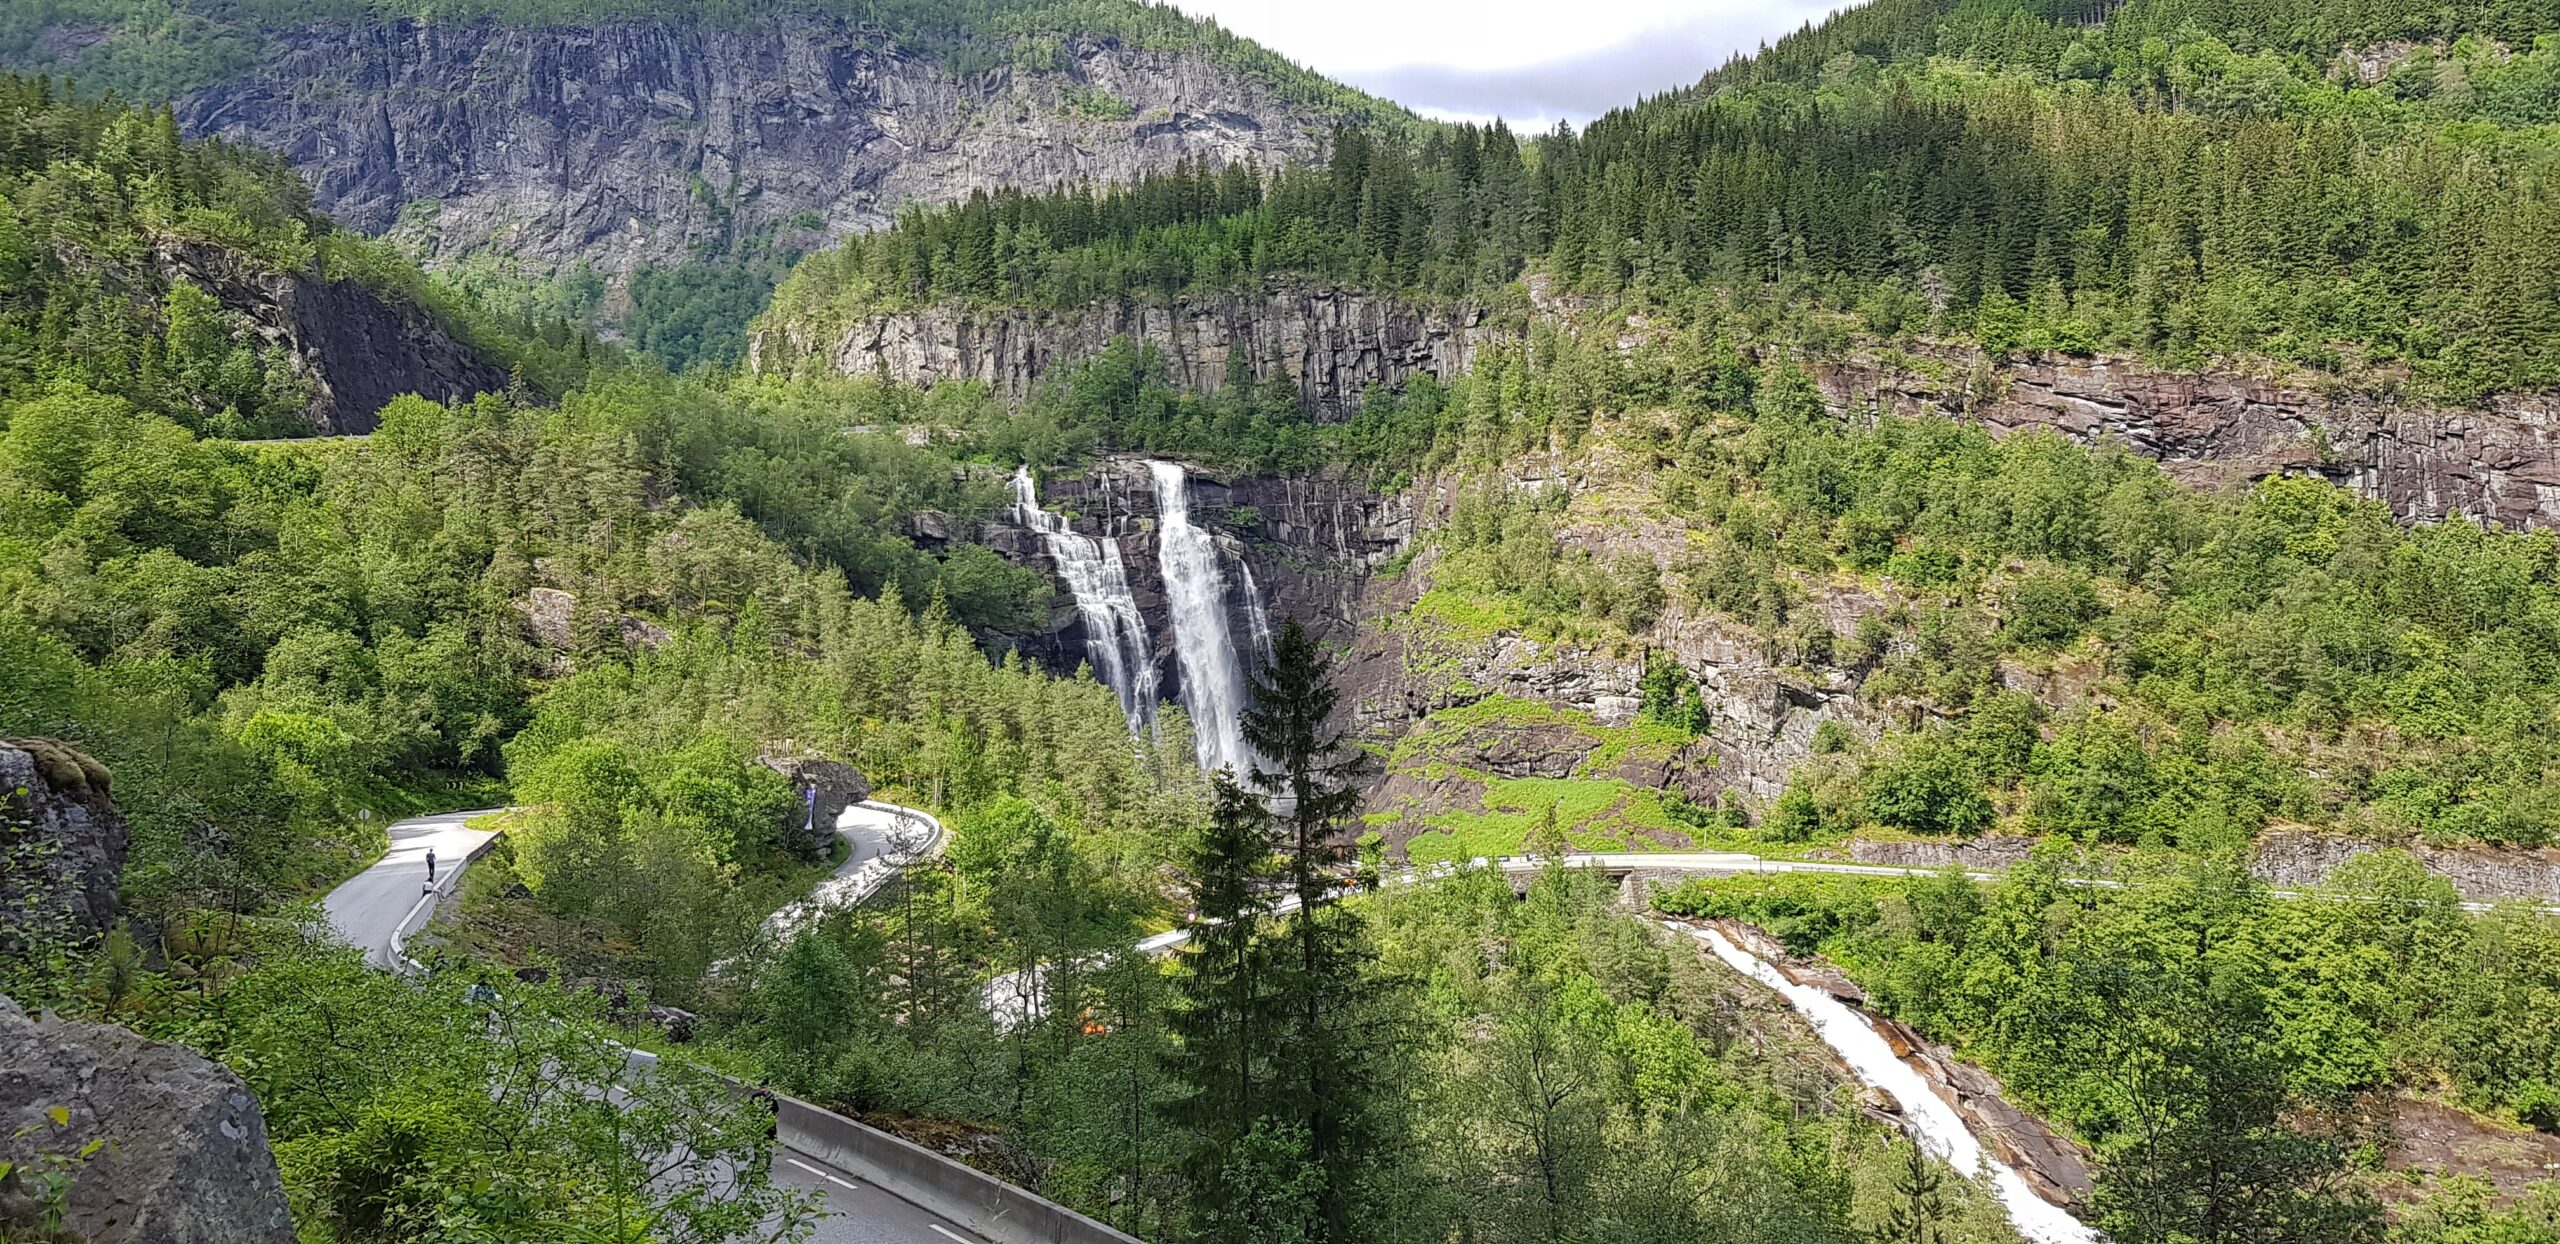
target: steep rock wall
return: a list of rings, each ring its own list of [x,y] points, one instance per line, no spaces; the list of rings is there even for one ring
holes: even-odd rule
[[[1398,389],[1421,373],[1446,381],[1468,370],[1483,347],[1521,335],[1521,322],[1474,303],[1432,305],[1323,285],[1276,280],[1257,292],[1185,295],[1168,304],[1123,298],[1069,310],[974,308],[950,304],[863,316],[845,328],[790,323],[766,325],[750,341],[749,365],[758,371],[818,370],[922,386],[949,380],[978,380],[1009,399],[1021,399],[1056,368],[1092,356],[1122,337],[1155,349],[1172,384],[1200,393],[1214,393],[1226,383],[1231,357],[1240,353],[1255,380],[1286,375],[1308,408],[1327,418],[1345,417],[1372,383]]]
[[[1969,359],[1955,352],[1938,352],[1925,371],[1864,355],[1817,369],[1817,378],[1835,407],[1843,412],[1954,413],[2004,432],[2046,427],[2085,441],[2111,437],[2160,462],[2189,483],[2212,487],[2282,473],[2318,475],[2389,505],[2406,522],[2463,516],[2516,528],[2560,526],[2560,396],[2501,394],[2477,408],[2454,408],[2353,393],[2323,394],[2307,388],[2220,372],[2163,372],[2124,360],[2095,359],[2012,363],[1991,374],[1988,392],[1968,392]]]
[[[876,27],[816,15],[779,15],[736,30],[694,21],[632,21],[547,27],[478,22],[392,20],[328,23],[268,31],[265,60],[250,76],[197,91],[178,103],[183,127],[279,152],[307,172],[326,211],[366,231],[395,234],[440,259],[495,247],[540,273],[587,261],[608,274],[685,256],[776,226],[800,244],[886,224],[904,204],[961,199],[973,190],[1127,179],[1185,158],[1270,164],[1314,156],[1330,121],[1288,103],[1266,82],[1199,52],[1160,51],[1087,36],[1066,40],[1052,70],[999,65],[961,77],[933,53],[902,45]]]
[[[265,344],[285,349],[299,373],[311,383],[312,398],[306,413],[316,431],[326,434],[353,434],[373,431],[381,408],[395,397],[412,393],[448,403],[508,387],[510,369],[462,338],[428,308],[352,279],[331,279],[319,273],[275,273],[219,246],[183,245],[162,252],[161,270],[205,288],[227,309],[245,318]]]
[[[1230,630],[1239,637],[1249,634],[1242,567],[1249,567],[1270,624],[1276,628],[1292,617],[1322,636],[1347,640],[1370,615],[1365,600],[1370,574],[1401,551],[1414,534],[1415,510],[1409,495],[1376,493],[1364,480],[1346,473],[1275,476],[1223,475],[1193,467],[1189,477],[1193,520],[1217,539],[1226,571]],[[1150,629],[1163,693],[1169,699],[1178,694],[1179,672],[1170,641],[1167,603],[1159,564],[1157,500],[1145,458],[1116,454],[1083,471],[1042,480],[1040,502],[1082,534],[1116,541],[1133,596]],[[1055,583],[1051,615],[1043,629],[1000,638],[1047,668],[1066,672],[1087,661],[1084,624],[1064,583]],[[1010,560],[1055,575],[1041,537],[1001,514],[970,534]],[[936,547],[954,534],[946,520],[928,516],[912,534],[926,547]]]

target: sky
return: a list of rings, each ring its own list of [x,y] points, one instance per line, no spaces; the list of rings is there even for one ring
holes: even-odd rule
[[[1750,51],[1836,8],[1836,0],[1173,0],[1185,12],[1208,17],[1317,71],[1437,118],[1485,120],[1498,115],[1518,129],[1545,129],[1560,119],[1578,124],[1644,96],[1691,84],[1737,51]]]

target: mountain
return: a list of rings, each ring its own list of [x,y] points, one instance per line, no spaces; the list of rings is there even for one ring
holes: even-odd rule
[[[577,336],[556,323],[547,343],[528,325],[507,325],[434,287],[406,261],[314,212],[301,179],[274,159],[221,144],[184,142],[171,114],[79,99],[46,80],[0,76],[0,363],[0,400],[77,385],[167,416],[194,430],[236,436],[366,431],[389,399],[411,391],[450,401],[509,386],[514,371],[538,389],[557,391],[585,372]]]
[[[1319,156],[1334,125],[1414,126],[1404,111],[1328,82],[1214,26],[1132,0],[980,0],[958,6],[802,0],[755,6],[594,0],[444,3],[421,0],[187,0],[143,13],[98,0],[67,0],[0,13],[0,61],[150,98],[172,95],[183,129],[282,154],[313,183],[316,205],[353,227],[390,238],[430,263],[524,298],[525,283],[572,276],[542,307],[577,318],[602,300],[638,340],[682,361],[750,315],[787,261],[820,242],[888,224],[908,204],[941,204],[1000,187],[1124,181],[1191,161],[1272,166]]]

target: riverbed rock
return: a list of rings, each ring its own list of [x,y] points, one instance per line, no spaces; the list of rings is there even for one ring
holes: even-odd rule
[[[64,1228],[86,1244],[292,1244],[296,1238],[260,1108],[248,1087],[229,1070],[187,1049],[152,1041],[111,1025],[34,1018],[0,998],[0,1155],[36,1170],[60,1167],[72,1174]],[[26,1183],[0,1182],[0,1224],[34,1211]]]

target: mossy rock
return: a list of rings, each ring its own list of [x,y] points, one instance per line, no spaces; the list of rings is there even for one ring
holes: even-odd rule
[[[21,750],[31,756],[37,774],[58,794],[85,801],[93,799],[103,801],[110,798],[111,775],[104,765],[66,742],[48,738],[0,738],[0,744]]]

